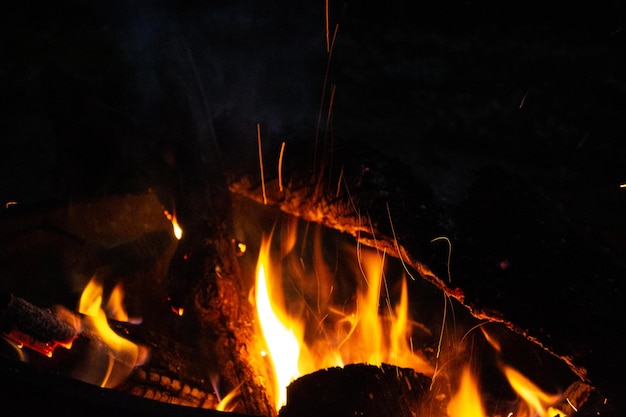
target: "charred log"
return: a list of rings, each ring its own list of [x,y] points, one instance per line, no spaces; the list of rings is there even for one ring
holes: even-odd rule
[[[76,329],[68,323],[62,320],[49,309],[41,308],[25,300],[3,291],[0,295],[0,331],[16,342],[22,344],[47,356],[51,356],[57,346],[70,347],[77,335]]]
[[[243,417],[244,415],[236,413],[225,413],[220,411],[181,406],[158,401],[154,401],[107,388],[101,388],[49,370],[44,370],[26,363],[9,360],[0,354],[0,379],[5,382],[3,388],[3,411],[13,415],[47,415],[61,413],[65,415],[90,415],[98,417],[109,417],[113,415],[123,417],[164,417],[174,415],[184,417]]]
[[[360,364],[336,368],[324,369],[302,377],[290,384],[287,390],[287,403],[279,412],[280,417],[310,417],[323,415],[330,417],[367,416],[386,417],[417,416],[421,415],[419,411],[425,404],[431,382],[429,378],[410,369],[404,369],[384,364],[380,367]]]

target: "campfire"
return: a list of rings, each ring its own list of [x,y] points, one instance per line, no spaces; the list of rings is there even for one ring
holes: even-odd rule
[[[563,361],[494,319],[474,317],[456,294],[446,294],[426,279],[427,268],[415,269],[410,260],[390,254],[382,236],[379,247],[364,245],[347,233],[301,219],[236,193],[233,197],[235,218],[240,239],[230,242],[240,264],[243,284],[250,290],[247,300],[240,300],[254,311],[254,332],[245,343],[254,346],[253,340],[260,340],[259,350],[244,353],[241,358],[266,365],[265,371],[255,369],[266,390],[253,393],[269,402],[271,416],[347,415],[355,412],[378,416],[395,415],[482,416],[513,415],[542,416],[571,415],[593,402],[593,387],[585,382]],[[219,369],[197,385],[211,385],[211,393],[176,384],[173,377],[166,386],[151,362],[169,357],[165,340],[143,329],[144,319],[127,313],[128,297],[121,282],[106,282],[105,276],[92,276],[84,287],[75,308],[42,309],[12,294],[3,304],[2,326],[7,340],[21,359],[41,369],[57,372],[88,384],[185,407],[250,414],[242,398],[242,384],[222,390]],[[176,248],[187,233],[151,194],[122,199],[127,206],[146,205],[141,211],[148,214],[170,238],[170,245]],[[186,319],[186,308],[167,297],[170,318]],[[172,249],[159,254],[167,264]],[[367,239],[377,238],[372,225]],[[145,385],[156,376],[155,386]],[[174,344],[169,348],[184,349]]]
[[[276,24],[271,11],[255,9],[255,20],[225,6],[208,14],[204,6],[175,7],[167,2],[139,11],[121,3],[109,8],[71,2],[9,25],[10,39],[24,41],[28,47],[10,50],[8,64],[0,73],[12,107],[2,125],[16,152],[3,165],[0,225],[0,330],[2,337],[3,410],[11,414],[52,413],[131,416],[300,417],[317,416],[428,417],[582,417],[619,415],[621,404],[618,376],[623,343],[607,340],[607,327],[618,334],[624,263],[613,246],[590,242],[593,234],[566,216],[565,204],[547,199],[549,185],[538,186],[534,175],[489,160],[488,151],[451,174],[416,151],[458,158],[436,141],[414,149],[414,135],[390,140],[407,129],[385,127],[347,96],[360,97],[371,70],[378,79],[405,77],[404,66],[387,67],[388,54],[407,45],[427,48],[433,40],[420,32],[403,32],[404,19],[374,42],[369,6],[356,11],[330,2],[303,10],[284,5],[295,19]],[[239,46],[239,36],[226,21],[269,34],[267,54],[277,59],[257,74],[273,73],[252,88],[242,76],[252,53],[246,40],[243,54],[204,41],[216,34]],[[306,82],[272,75],[287,53],[275,46],[282,30],[305,57],[300,64],[312,72]],[[528,123],[515,120],[527,135],[546,135],[551,123],[530,118]],[[381,74],[359,55],[364,42],[395,47],[369,46],[369,57],[381,64]],[[274,109],[257,104],[254,94],[285,97]],[[381,109],[404,90],[392,86],[377,97]],[[532,105],[534,89],[523,93],[515,112]],[[436,112],[459,103],[442,99]],[[320,28],[317,46],[306,36]],[[468,109],[468,119],[484,117]],[[488,133],[483,125],[467,131]],[[219,64],[214,56],[230,57]]]

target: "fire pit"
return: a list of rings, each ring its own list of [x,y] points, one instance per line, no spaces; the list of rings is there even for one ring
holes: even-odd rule
[[[72,1],[35,10],[14,5],[2,44],[7,59],[0,72],[4,103],[2,125],[8,151],[2,161],[0,237],[0,329],[3,335],[4,410],[13,413],[66,411],[126,415],[211,415],[281,417],[316,415],[555,416],[619,415],[624,408],[614,376],[623,374],[617,361],[625,345],[606,336],[621,329],[624,272],[622,163],[621,80],[625,64],[615,52],[624,39],[609,7],[600,11],[604,22],[573,33],[547,14],[533,24],[492,22],[481,16],[485,6],[460,7],[457,14],[431,6],[412,17],[400,6],[338,4],[262,7],[241,2],[220,6],[196,4],[86,4]],[[471,63],[462,77],[454,68],[466,58]],[[584,75],[570,69],[568,61],[589,69]],[[444,16],[462,16],[452,29]],[[575,10],[578,23],[588,13]]]

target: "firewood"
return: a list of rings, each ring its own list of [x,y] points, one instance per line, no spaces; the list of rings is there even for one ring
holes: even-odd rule
[[[0,297],[0,330],[11,339],[36,351],[47,356],[51,356],[58,345],[69,347],[77,335],[76,329],[71,325],[61,320],[49,309],[39,307],[19,297],[7,292],[1,292]]]
[[[69,416],[88,415],[96,417],[162,417],[169,416],[192,417],[246,417],[242,414],[232,413],[227,414],[214,410],[193,408],[146,399],[116,390],[98,387],[48,370],[43,370],[28,363],[17,362],[0,355],[0,379],[3,383],[3,399],[2,406],[4,415],[64,415]]]
[[[316,416],[337,417],[367,416],[386,417],[414,417],[418,411],[423,408],[429,391],[430,378],[411,369],[401,368],[386,364],[379,366],[360,364],[351,364],[344,367],[335,367],[317,371],[299,378],[290,384],[287,389],[287,403],[279,412],[279,417],[312,417]]]

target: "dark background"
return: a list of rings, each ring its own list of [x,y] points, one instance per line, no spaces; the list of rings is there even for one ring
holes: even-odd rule
[[[249,171],[257,167],[256,124],[262,127],[265,151],[276,156],[281,141],[286,142],[286,156],[297,154],[296,163],[306,172],[314,152],[320,114],[322,127],[326,125],[330,86],[336,87],[329,127],[334,148],[344,154],[367,152],[362,165],[371,168],[384,159],[433,193],[426,197],[438,220],[433,230],[449,235],[455,244],[451,274],[472,303],[508,312],[508,317],[549,341],[558,351],[575,354],[605,391],[618,393],[623,370],[623,346],[625,231],[626,183],[626,28],[620,2],[470,2],[386,2],[330,1],[330,33],[338,28],[326,81],[327,61],[324,2],[273,1],[105,2],[71,1],[32,6],[21,4],[3,5],[0,21],[0,202],[18,201],[20,207],[43,206],[158,187],[171,190],[177,175],[172,155],[191,138],[206,138],[213,163],[223,164],[224,173]],[[429,231],[422,236],[426,241],[436,236]]]

